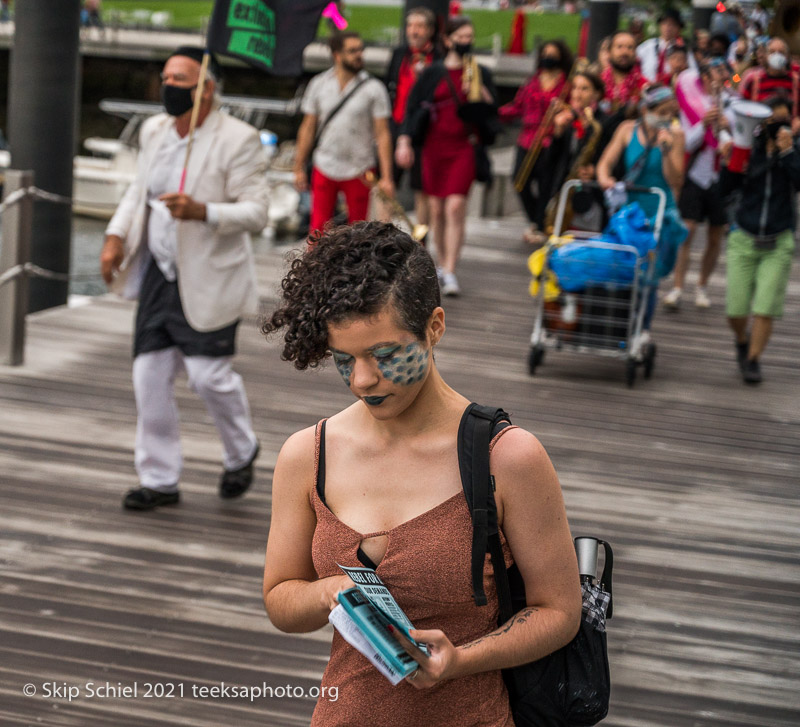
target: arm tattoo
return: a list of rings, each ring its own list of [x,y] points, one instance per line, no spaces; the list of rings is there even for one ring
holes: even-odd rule
[[[502,636],[509,632],[516,624],[522,624],[526,623],[530,616],[539,609],[531,606],[525,608],[512,616],[505,624],[489,634],[461,647],[463,649],[468,649],[476,646],[486,640]]]

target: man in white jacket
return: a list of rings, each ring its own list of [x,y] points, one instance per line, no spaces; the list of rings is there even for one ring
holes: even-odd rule
[[[219,494],[224,498],[240,497],[251,485],[258,448],[242,378],[231,369],[239,318],[256,307],[256,289],[250,234],[262,230],[267,221],[266,163],[256,129],[217,110],[216,63],[209,63],[210,74],[201,89],[198,85],[203,49],[182,47],[167,60],[162,73],[162,99],[167,113],[151,116],[142,126],[137,174],[107,228],[101,259],[101,273],[112,289],[126,297],[139,299],[134,336],[133,384],[138,413],[135,458],[140,487],[128,491],[122,503],[126,509],[145,510],[179,502],[178,483],[182,467],[178,415],[173,388],[175,376],[185,368],[191,388],[202,398],[220,434],[224,452]],[[184,191],[180,190],[194,96],[202,94]]]

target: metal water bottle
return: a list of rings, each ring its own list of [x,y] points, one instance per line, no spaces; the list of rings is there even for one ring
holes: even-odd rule
[[[597,569],[599,542],[598,539],[591,537],[575,537],[575,544],[581,583],[587,583],[594,584],[597,579]]]

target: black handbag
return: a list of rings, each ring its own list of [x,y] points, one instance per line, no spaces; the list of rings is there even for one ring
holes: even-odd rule
[[[445,78],[450,88],[451,93],[457,106],[457,112],[461,120],[475,128],[475,132],[470,135],[470,142],[473,148],[475,167],[475,177],[476,181],[490,185],[492,181],[492,174],[491,161],[485,144],[493,142],[493,136],[490,141],[484,138],[484,127],[489,128],[488,119],[482,119],[479,114],[475,116],[475,109],[481,107],[488,116],[493,109],[490,104],[482,103],[462,103],[459,97],[450,75],[446,73]]]
[[[491,184],[492,180],[492,172],[491,161],[486,147],[482,144],[474,142],[473,146],[475,161],[476,181],[484,183]]]
[[[604,547],[606,556],[603,574],[598,585],[585,580],[582,584],[583,612],[578,633],[568,645],[537,661],[503,670],[513,716],[516,727],[591,727],[607,716],[610,696],[610,679],[605,622],[612,614],[611,584],[613,565],[613,553],[607,543],[598,540]],[[489,469],[489,444],[493,435],[511,423],[504,410],[471,404],[462,418],[458,435],[458,456],[463,490],[472,515],[473,537],[471,558],[472,568],[473,596],[477,606],[488,604],[483,585],[484,556],[488,551],[493,566],[500,610],[498,625],[502,625],[526,605],[524,583],[516,565],[506,568],[501,544],[491,475]]]

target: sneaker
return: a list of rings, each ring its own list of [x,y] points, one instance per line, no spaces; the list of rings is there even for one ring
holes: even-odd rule
[[[736,351],[737,362],[742,374],[744,374],[749,348],[749,340],[742,343],[737,342],[735,345]]]
[[[225,470],[221,477],[219,487],[219,494],[222,499],[232,499],[243,495],[250,487],[254,478],[254,463],[260,452],[260,444],[257,442],[255,451],[250,460],[243,466],[235,470]]]
[[[535,225],[533,225],[523,233],[523,239],[526,244],[537,247],[541,247],[547,241],[548,237],[544,232],[538,230]]]
[[[436,269],[437,280],[440,287],[443,285],[444,281],[444,270],[440,267],[437,266]]]
[[[746,384],[757,384],[762,382],[762,377],[759,363],[757,359],[747,359],[743,368],[743,379]]]
[[[177,504],[180,499],[180,495],[178,491],[163,491],[145,487],[132,489],[126,494],[123,500],[123,507],[126,509],[142,511],[151,510],[157,507],[167,505]]]
[[[460,293],[460,288],[456,277],[453,273],[447,272],[443,272],[442,285],[442,293],[446,296],[458,296]]]
[[[675,287],[663,298],[663,304],[667,307],[673,309],[677,309],[679,305],[682,293],[682,289]]]
[[[695,301],[695,307],[703,309],[707,309],[711,307],[711,302],[707,294],[705,289],[698,287],[696,292]]]

